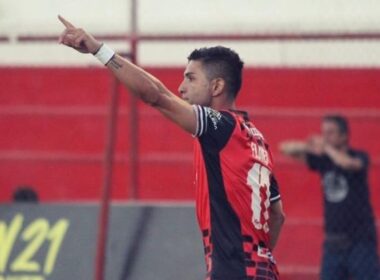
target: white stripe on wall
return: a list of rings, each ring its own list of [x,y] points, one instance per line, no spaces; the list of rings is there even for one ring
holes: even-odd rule
[[[167,67],[185,67],[189,53],[196,48],[207,46],[224,45],[237,51],[247,66],[268,67],[380,67],[380,41],[368,41],[351,40],[347,41],[308,41],[286,42],[273,41],[267,42],[218,42],[214,41],[206,42],[195,41],[189,42],[142,42],[138,49],[138,60],[142,66]],[[19,65],[52,66],[102,66],[90,55],[83,55],[56,43],[0,43],[0,65],[8,65],[12,66]],[[106,42],[118,52],[128,52],[128,42]]]

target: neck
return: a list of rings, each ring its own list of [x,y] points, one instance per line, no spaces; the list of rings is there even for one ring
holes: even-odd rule
[[[232,101],[227,100],[227,101],[222,102],[218,102],[218,100],[213,100],[213,101],[210,107],[215,110],[219,111],[223,111],[232,109],[236,109],[236,105],[234,100]]]

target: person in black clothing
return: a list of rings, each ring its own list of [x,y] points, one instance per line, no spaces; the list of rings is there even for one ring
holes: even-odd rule
[[[30,186],[18,186],[14,192],[13,193],[13,202],[18,203],[23,203],[27,202],[32,203],[38,203],[39,200],[37,192]]]
[[[307,141],[286,141],[280,144],[280,150],[286,155],[305,161],[311,170],[319,173],[321,177],[324,197],[324,223],[325,237],[321,276],[321,280],[343,280],[347,279],[360,280],[380,280],[379,260],[377,252],[377,238],[373,211],[370,203],[368,178],[369,160],[367,153],[349,147],[349,128],[347,120],[343,117],[338,115],[330,115],[323,118],[320,135],[311,136]]]

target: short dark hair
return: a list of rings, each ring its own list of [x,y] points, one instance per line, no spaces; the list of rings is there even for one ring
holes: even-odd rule
[[[196,49],[188,56],[188,60],[199,61],[205,66],[207,74],[209,79],[221,78],[226,81],[227,90],[231,98],[235,99],[237,95],[241,88],[242,80],[242,71],[244,63],[236,52],[229,48],[221,46],[217,46],[213,47]]]
[[[349,127],[348,120],[344,117],[340,115],[327,115],[323,117],[323,121],[334,122],[337,126],[341,134],[345,134],[348,135],[349,133]]]

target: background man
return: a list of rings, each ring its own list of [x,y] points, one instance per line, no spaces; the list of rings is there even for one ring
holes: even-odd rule
[[[321,136],[312,136],[306,141],[287,141],[282,143],[280,148],[283,153],[294,158],[305,161],[311,170],[319,173],[322,180],[324,199],[325,238],[321,277],[324,280],[348,279],[373,280],[380,279],[379,273],[377,249],[377,242],[373,211],[370,205],[368,179],[369,158],[365,152],[351,148],[349,144],[349,128],[347,120],[343,117],[338,115],[332,115],[323,117],[321,129]]]

